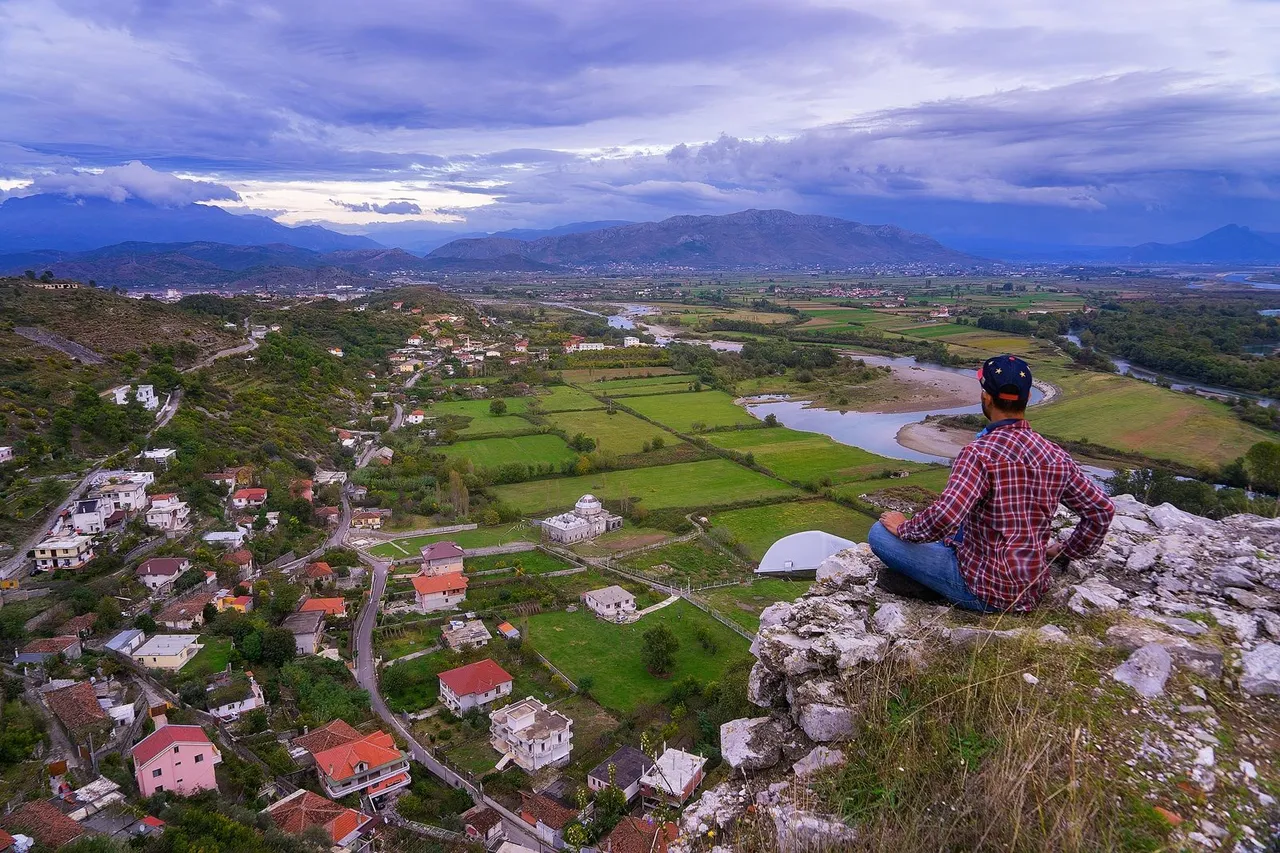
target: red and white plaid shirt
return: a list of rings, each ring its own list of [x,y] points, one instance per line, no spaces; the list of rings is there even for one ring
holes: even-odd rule
[[[1057,508],[1060,502],[1079,515],[1081,520],[1061,552],[1072,559],[1089,555],[1100,547],[1114,514],[1114,505],[1105,493],[1062,448],[1038,435],[1024,419],[995,427],[968,444],[957,457],[941,497],[898,528],[898,537],[907,542],[943,541],[956,548],[960,572],[973,595],[998,608],[1030,611],[1044,594],[1050,581],[1044,554]]]

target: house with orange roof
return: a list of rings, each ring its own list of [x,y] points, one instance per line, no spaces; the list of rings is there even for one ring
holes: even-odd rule
[[[563,832],[566,826],[578,817],[578,811],[567,807],[543,795],[521,791],[521,800],[520,815],[523,821],[533,828],[534,834],[544,843],[560,850],[565,846]]]
[[[334,846],[348,849],[360,838],[361,832],[375,819],[367,814],[341,805],[304,789],[300,789],[273,804],[263,811],[269,815],[281,831],[299,836],[311,827],[320,827],[325,831]]]
[[[413,579],[418,612],[425,613],[454,608],[465,600],[468,581],[460,572],[436,576],[417,575]]]
[[[626,815],[598,845],[599,853],[667,853],[670,845],[678,835],[678,827],[673,822],[662,822]]]
[[[340,597],[331,597],[327,598],[310,598],[303,602],[299,608],[299,612],[307,612],[316,611],[323,612],[326,616],[338,618],[345,618],[347,614],[345,599]]]
[[[360,733],[349,724],[340,718],[332,721],[314,730],[295,737],[292,741],[292,745],[303,750],[312,756],[318,753],[352,741],[357,740],[361,737]]]
[[[371,734],[313,754],[318,778],[326,794],[332,798],[340,798],[354,792],[364,791],[374,802],[390,793],[408,787],[410,780],[408,756],[397,748],[391,736],[381,731],[376,731]]]
[[[328,563],[319,561],[307,564],[303,572],[303,576],[309,580],[332,581],[336,575]]]
[[[263,488],[244,488],[237,491],[232,495],[231,500],[233,506],[238,509],[253,508],[260,507],[266,502],[268,495],[268,491]]]
[[[215,601],[215,606],[219,612],[224,612],[228,610],[233,610],[243,613],[248,613],[252,611],[254,607],[254,601],[252,595],[241,595],[237,596],[229,595],[224,595],[218,597]]]
[[[460,716],[470,709],[491,703],[511,694],[514,678],[490,658],[439,673],[439,696],[444,705]]]
[[[420,409],[415,409],[407,416],[406,421],[409,424],[414,425],[421,424],[424,422],[426,414],[424,410]]]
[[[296,499],[300,498],[310,503],[314,500],[313,485],[313,481],[310,479],[300,479],[293,482],[290,487],[291,497]]]

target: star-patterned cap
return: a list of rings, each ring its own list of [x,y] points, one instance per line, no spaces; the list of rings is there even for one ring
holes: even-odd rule
[[[1029,400],[1033,381],[1030,367],[1024,360],[1011,355],[1001,355],[989,359],[977,370],[977,377],[983,389],[999,400],[1025,402]]]

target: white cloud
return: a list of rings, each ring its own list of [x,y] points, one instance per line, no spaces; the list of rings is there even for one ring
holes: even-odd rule
[[[29,194],[45,193],[66,195],[72,197],[100,197],[119,203],[131,199],[137,199],[161,206],[176,207],[204,201],[239,201],[239,195],[226,186],[214,182],[182,178],[172,174],[155,170],[137,160],[121,165],[98,170],[60,171],[39,175],[32,180],[26,189]]]

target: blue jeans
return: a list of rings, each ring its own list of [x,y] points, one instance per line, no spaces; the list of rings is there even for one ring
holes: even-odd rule
[[[996,612],[1000,610],[977,598],[968,588],[959,570],[956,549],[940,542],[918,543],[905,542],[887,530],[880,522],[876,522],[869,532],[868,543],[877,557],[891,569],[931,589],[962,608],[983,612]]]

